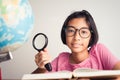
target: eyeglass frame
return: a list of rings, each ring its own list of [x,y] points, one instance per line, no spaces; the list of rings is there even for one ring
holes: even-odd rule
[[[93,31],[86,27],[82,27],[82,28],[78,29],[75,28],[74,26],[68,26],[65,28],[65,34],[68,34],[66,33],[67,28],[71,27],[71,28],[74,28],[75,30],[74,34],[72,36],[68,36],[69,37],[75,36],[75,35],[78,30],[79,35],[81,38],[88,38],[92,32]],[[86,37],[81,36],[80,31],[81,29],[88,29],[90,32],[89,36]],[[67,35],[66,36],[67,36]]]

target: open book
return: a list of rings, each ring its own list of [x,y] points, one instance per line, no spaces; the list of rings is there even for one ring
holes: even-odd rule
[[[75,78],[85,78],[96,79],[99,78],[97,79],[103,78],[103,79],[107,78],[105,79],[109,78],[110,79],[115,78],[119,76],[120,76],[120,70],[102,70],[88,69],[84,68],[86,69],[81,68],[77,68],[79,69],[75,69],[73,72],[67,71],[62,71],[47,73],[33,74],[24,74],[22,78],[22,80],[27,79],[31,79],[35,80],[33,79],[45,80],[43,79],[47,80],[66,79],[73,80],[71,79],[75,80]]]

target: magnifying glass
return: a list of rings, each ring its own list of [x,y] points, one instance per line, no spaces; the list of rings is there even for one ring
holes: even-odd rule
[[[42,33],[39,33],[35,35],[32,42],[34,49],[35,49],[39,52],[43,50],[44,50],[44,49],[48,44],[48,39],[46,35]],[[49,71],[53,70],[52,69],[51,65],[52,64],[49,63],[45,64],[45,68]]]

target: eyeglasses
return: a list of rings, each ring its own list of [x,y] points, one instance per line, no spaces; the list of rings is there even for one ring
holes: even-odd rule
[[[67,28],[65,30],[66,36],[71,37],[71,36],[75,36],[76,32],[78,31],[80,36],[83,38],[88,38],[89,37],[91,33],[89,29],[90,28],[84,27],[83,27],[79,29],[75,29],[75,27],[71,26],[67,26]]]

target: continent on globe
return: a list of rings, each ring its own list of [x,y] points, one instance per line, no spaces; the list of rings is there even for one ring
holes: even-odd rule
[[[0,54],[5,53],[11,51],[13,51],[19,48],[20,47],[28,40],[33,28],[34,18],[33,14],[32,9],[28,0],[0,0]]]

